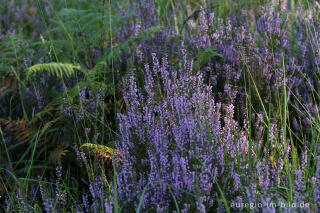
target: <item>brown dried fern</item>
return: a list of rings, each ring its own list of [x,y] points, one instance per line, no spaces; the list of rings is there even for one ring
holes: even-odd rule
[[[28,122],[24,120],[17,121],[13,121],[0,118],[0,126],[6,131],[12,134],[14,134],[15,137],[18,141],[29,142],[33,135],[34,137],[35,132],[30,130],[28,127]]]
[[[3,87],[13,89],[13,90],[17,88],[17,83],[14,75],[12,71],[10,70],[8,71],[2,75],[1,79],[0,80],[0,87]]]
[[[80,148],[87,152],[89,155],[94,156],[99,160],[101,160],[107,168],[112,168],[113,157],[116,156],[121,164],[123,163],[123,160],[121,158],[120,152],[109,147],[103,145],[99,145],[90,143],[84,143]]]

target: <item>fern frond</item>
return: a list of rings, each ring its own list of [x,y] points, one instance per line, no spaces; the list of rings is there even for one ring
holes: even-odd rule
[[[116,155],[117,156],[120,163],[122,163],[123,162],[121,158],[120,152],[109,147],[103,145],[99,145],[90,143],[85,143],[79,148],[85,151],[90,155],[92,155],[96,157],[98,159],[103,161],[105,165],[109,168],[112,168],[112,161],[114,155]]]
[[[3,87],[13,89],[11,90],[15,90],[17,87],[17,83],[15,78],[11,71],[8,71],[3,74],[2,78],[0,78],[0,87],[3,88]]]
[[[16,65],[20,63],[21,63],[22,58],[25,57],[25,52],[26,48],[29,48],[29,44],[20,36],[16,35],[5,35],[1,41],[0,44],[0,75],[1,75],[9,69],[13,65],[17,66]]]
[[[208,63],[211,58],[216,56],[217,57],[223,57],[222,55],[216,52],[216,50],[211,47],[208,48],[204,50],[199,53],[197,59],[195,60],[193,69],[196,70],[200,69],[200,67],[204,64]]]
[[[74,75],[74,71],[75,69],[79,70],[81,69],[79,65],[67,64],[62,63],[58,63],[52,62],[54,63],[50,63],[38,64],[33,66],[27,69],[27,78],[28,78],[33,74],[44,70],[48,71],[52,74],[62,78],[65,76],[68,77],[72,77],[70,76]]]
[[[59,114],[62,114],[62,109],[59,108],[59,106],[55,106],[62,103],[55,104],[57,103],[50,103],[40,111],[34,115],[30,121],[30,124],[33,125],[40,121],[42,121],[44,120],[46,116],[48,116],[52,118],[56,118],[62,116]]]
[[[63,116],[61,116],[57,117],[57,118],[46,123],[41,130],[41,132],[40,136],[42,136],[47,130],[52,128],[53,127],[58,125],[62,125],[63,123]]]
[[[66,156],[70,151],[67,149],[68,147],[66,142],[61,142],[63,143],[57,146],[50,152],[49,153],[49,160],[53,162],[62,162],[63,158],[66,157]]]
[[[147,29],[142,31],[136,35],[134,35],[129,38],[129,42],[133,42],[135,40],[142,40],[142,41],[147,39],[147,38],[151,36],[155,33],[157,32],[161,32],[162,28],[159,26],[154,26],[156,27],[151,27]]]
[[[36,49],[38,48],[42,48],[44,46],[48,48],[52,45],[53,46],[56,48],[60,49],[67,48],[65,49],[70,48],[72,47],[70,46],[72,46],[68,40],[58,40],[60,39],[53,40],[54,39],[50,40],[38,41],[32,43],[30,46],[31,47]]]
[[[18,141],[29,142],[30,142],[30,140],[35,134],[36,133],[30,130],[29,130],[28,126],[29,126],[27,121],[23,120],[17,121],[13,121],[0,118],[0,127],[3,127],[5,131],[7,131],[13,134]]]
[[[67,8],[65,8],[61,10],[58,14],[60,16],[65,16],[67,17],[70,16],[68,17],[73,16],[82,15],[89,12],[89,10],[73,9]]]

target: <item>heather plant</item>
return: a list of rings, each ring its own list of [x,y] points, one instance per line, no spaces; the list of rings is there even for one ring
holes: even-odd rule
[[[279,152],[285,151],[277,155],[278,161],[274,161],[275,153],[269,153],[263,145],[264,139],[258,137],[257,145],[249,147],[248,124],[245,119],[242,127],[234,118],[234,105],[217,103],[213,100],[211,87],[203,85],[203,77],[200,73],[192,74],[192,60],[185,60],[180,66],[179,71],[173,70],[168,66],[166,57],[162,57],[162,66],[153,54],[153,68],[151,72],[148,64],[146,67],[146,79],[143,92],[137,88],[134,75],[130,75],[126,83],[128,91],[124,92],[124,98],[127,108],[127,114],[119,114],[119,122],[120,140],[116,145],[123,159],[123,164],[117,173],[119,199],[128,202],[134,207],[148,211],[159,209],[166,211],[171,211],[176,208],[181,208],[181,211],[215,211],[222,208],[226,209],[230,208],[221,201],[222,197],[228,199],[248,200],[252,202],[261,202],[265,208],[271,201],[276,203],[285,202],[288,198],[297,203],[306,202],[303,193],[307,182],[303,182],[302,171],[297,168],[294,172],[288,171],[284,167],[294,168],[287,158],[292,152],[283,135],[273,141],[272,137],[277,137],[274,127],[270,137],[272,147]],[[277,190],[271,193],[270,189],[285,187],[284,183],[292,184],[290,191],[284,196]],[[258,161],[260,149],[264,149],[264,157]],[[251,153],[251,159],[255,159],[253,163],[254,169],[249,167]],[[305,168],[305,156],[301,162],[301,167]]]
[[[109,0],[35,1],[8,0],[0,2],[0,205],[0,211],[11,212],[248,212],[319,212],[319,107],[319,3],[310,1],[233,1],[135,0],[114,2]]]
[[[10,0],[1,2],[0,13],[1,11],[1,19],[0,26],[3,31],[23,31],[27,35],[32,37],[37,35],[43,28],[42,22],[38,17],[39,11],[45,11],[49,15],[50,11],[49,7],[42,4],[37,7],[38,2],[34,1],[20,1]],[[38,30],[35,30],[36,26],[38,26]]]
[[[133,76],[127,81],[130,90],[124,94],[124,99],[127,106],[127,115],[119,115],[121,138],[117,145],[123,159],[123,166],[117,174],[119,194],[119,200],[129,200],[137,209],[140,196],[142,201],[142,209],[159,209],[166,210],[173,206],[173,201],[176,200],[176,205],[182,204],[182,198],[186,199],[183,211],[194,211],[198,208],[210,208],[214,205],[216,194],[212,193],[213,189],[217,187],[219,177],[225,171],[224,153],[227,152],[233,159],[236,151],[233,142],[238,135],[234,137],[233,132],[238,130],[233,121],[233,105],[226,106],[226,110],[230,117],[226,118],[224,128],[220,123],[220,104],[216,104],[212,98],[211,88],[202,84],[202,74],[192,75],[192,60],[187,60],[184,52],[185,60],[178,71],[170,69],[164,56],[161,65],[154,54],[153,59],[153,70],[146,65],[145,95],[138,90]],[[227,144],[222,143],[222,137],[228,138]],[[146,193],[141,197],[142,190],[148,186]],[[219,133],[222,128],[226,135]],[[248,148],[244,145],[243,149]],[[143,155],[138,153],[146,153]]]

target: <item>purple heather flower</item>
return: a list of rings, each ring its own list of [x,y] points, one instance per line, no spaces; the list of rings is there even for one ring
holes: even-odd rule
[[[40,94],[40,90],[38,88],[37,89],[35,85],[33,85],[33,91],[35,95],[37,102],[38,108],[41,109],[42,109],[44,105],[44,101],[41,92]]]
[[[19,202],[20,208],[23,209],[23,212],[29,212],[29,209],[26,203],[26,201],[23,197],[21,193],[21,191],[19,188],[18,191],[16,195],[17,198]]]
[[[107,200],[109,199],[105,199],[104,201],[105,213],[112,213],[113,211],[113,205]]]
[[[83,195],[82,198],[85,212],[87,213],[91,212],[89,210],[89,205],[88,196],[87,195]]]

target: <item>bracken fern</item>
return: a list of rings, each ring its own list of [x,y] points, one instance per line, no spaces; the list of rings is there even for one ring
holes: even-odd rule
[[[74,71],[75,69],[79,70],[81,69],[79,65],[68,64],[58,63],[47,63],[43,64],[39,64],[29,67],[27,73],[27,78],[29,78],[32,74],[41,72],[42,71],[47,71],[53,75],[55,75],[61,78],[65,77],[69,77],[73,76],[75,72]]]

